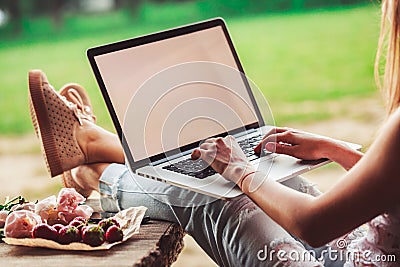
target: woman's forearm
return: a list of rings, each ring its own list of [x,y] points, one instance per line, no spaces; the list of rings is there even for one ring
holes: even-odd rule
[[[313,237],[309,237],[310,232],[309,225],[309,219],[315,217],[311,214],[313,211],[313,205],[315,198],[309,195],[291,189],[273,180],[268,180],[264,174],[260,172],[257,172],[245,178],[242,184],[242,191],[246,194],[265,212],[275,221],[285,229],[300,238],[307,242],[313,241]],[[254,187],[254,184],[259,184],[259,187]]]
[[[361,158],[362,154],[349,148],[344,145],[340,144],[331,147],[330,151],[335,152],[328,155],[321,155],[337,162],[346,168],[352,169],[330,189],[320,196],[314,198],[286,187],[272,180],[264,179],[261,184],[262,173],[257,172],[248,176],[240,183],[242,191],[248,195],[256,204],[274,220],[288,231],[294,234],[313,246],[320,246],[350,231],[360,225],[387,211],[395,208],[400,202],[398,191],[400,184],[398,177],[400,166],[398,162],[400,147],[400,108],[386,123],[377,139],[371,146],[368,153]],[[254,179],[258,180],[259,187],[255,188],[253,184]],[[372,202],[371,196],[376,196]]]

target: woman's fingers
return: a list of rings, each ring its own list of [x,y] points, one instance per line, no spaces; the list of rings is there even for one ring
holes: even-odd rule
[[[266,139],[272,135],[276,135],[276,134],[285,132],[289,130],[288,128],[282,127],[276,127],[272,129],[266,134],[265,134],[261,142],[257,144],[258,145],[254,148],[254,152],[257,154],[260,154],[262,150],[265,146],[267,142]]]
[[[298,138],[297,134],[291,131],[285,131],[287,132],[280,133],[273,135],[271,135],[264,139],[265,144],[266,143],[273,142],[280,143],[280,142],[288,144],[297,144],[298,142]]]
[[[196,160],[200,158],[201,157],[201,153],[199,149],[197,148],[193,150],[191,154],[191,158],[192,160]]]
[[[268,142],[265,147],[268,151],[280,154],[284,154],[288,155],[293,156],[296,151],[294,146],[288,145],[287,144]]]
[[[220,137],[215,140],[215,142],[217,146],[217,148],[229,148],[231,149],[235,140],[233,136],[229,135],[225,137],[224,138]]]
[[[284,143],[290,145],[294,145],[298,143],[299,141],[298,137],[297,132],[291,131],[292,130],[287,130],[282,132],[274,134],[271,134],[265,137],[254,149],[255,153],[256,153],[260,154],[262,149],[263,148],[269,143]],[[270,150],[266,148],[269,151],[274,152],[276,151]],[[271,145],[270,148],[272,148]]]
[[[219,161],[226,162],[230,161],[226,158],[230,158],[230,154],[235,140],[233,136],[227,136],[224,138],[221,137],[208,139],[204,142],[196,149],[192,151],[191,158],[194,160],[201,158],[210,164],[215,161],[218,154]]]
[[[199,147],[199,148],[206,150],[211,148],[216,145],[212,142],[206,142],[202,143]]]
[[[223,140],[215,140],[215,143],[203,143],[200,147],[192,151],[191,157],[194,161],[200,158],[206,162],[216,171],[220,173],[223,173],[225,169],[227,164],[225,164],[223,160],[221,163],[221,161],[217,159],[217,155],[218,151],[216,145],[216,143],[223,142]]]
[[[233,136],[227,136],[224,138],[220,137],[207,140],[203,143],[196,149],[192,152],[191,157],[195,160],[200,158],[207,162],[214,170],[223,175],[227,179],[235,182],[241,177],[240,174],[251,167],[243,151],[240,147]]]
[[[205,149],[201,148],[198,148],[192,151],[191,157],[193,160],[197,160],[197,159],[201,158],[209,164],[210,164],[215,160],[216,154],[216,150]]]

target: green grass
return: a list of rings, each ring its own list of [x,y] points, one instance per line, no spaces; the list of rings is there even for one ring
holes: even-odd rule
[[[379,8],[375,6],[366,6],[348,9],[325,11],[316,11],[299,14],[273,15],[261,15],[227,19],[227,24],[247,74],[261,89],[269,101],[278,124],[283,124],[295,120],[319,120],[328,118],[322,113],[308,114],[280,115],[280,107],[304,101],[327,101],[349,96],[367,96],[375,91],[373,76],[373,64],[378,34]],[[44,35],[37,26],[50,27],[45,20],[38,20],[35,27],[31,26],[31,39],[10,40],[0,43],[0,120],[0,134],[5,135],[23,134],[32,131],[28,108],[27,83],[27,73],[29,69],[39,68],[45,71],[53,85],[57,88],[68,82],[78,82],[86,87],[93,99],[94,109],[101,124],[112,130],[112,126],[85,55],[86,49],[93,46],[128,38],[192,21],[189,15],[179,22],[173,20],[168,24],[156,20],[153,13],[143,13],[143,22],[135,22],[126,13],[120,12],[98,16],[71,17],[66,20],[66,34],[58,33]],[[76,34],[70,30],[76,28]]]
[[[379,28],[379,12],[376,6],[337,11],[325,11],[296,15],[265,17],[254,17],[250,19],[242,19],[230,22],[230,28],[246,72],[260,88],[269,101],[278,124],[285,124],[292,121],[318,120],[327,118],[320,113],[308,114],[299,113],[288,116],[279,112],[281,105],[290,105],[307,100],[324,101],[350,96],[365,96],[376,90],[373,78],[373,67]]]
[[[373,65],[378,33],[376,9],[368,7],[332,12],[327,11],[282,17],[278,16],[266,18],[260,17],[249,20],[241,20],[232,22],[230,27],[247,73],[270,98],[282,98],[288,101],[301,101],[308,98],[318,100],[322,100],[340,97],[347,95],[368,93],[373,89]]]

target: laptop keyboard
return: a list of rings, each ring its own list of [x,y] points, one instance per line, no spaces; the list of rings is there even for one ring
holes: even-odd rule
[[[186,159],[184,160],[183,160],[167,166],[164,166],[163,169],[166,169],[175,172],[187,175],[201,179],[205,178],[212,175],[216,174],[216,171],[204,161],[201,159],[194,160],[190,159]]]
[[[255,154],[254,151],[254,147],[262,140],[263,136],[261,135],[256,135],[256,136],[246,139],[242,140],[238,142],[239,145],[242,149],[249,161],[251,161],[260,157],[260,156]]]
[[[187,175],[201,179],[203,179],[209,176],[216,174],[216,171],[204,161],[201,159],[194,160],[190,159],[186,159],[163,167],[163,169],[169,170],[175,172]],[[263,136],[261,135],[256,135],[256,136],[246,139],[239,141],[238,143],[249,160],[250,161],[260,158],[260,155],[256,155],[253,150],[256,145],[262,140]],[[272,154],[264,150],[261,156],[268,154]]]

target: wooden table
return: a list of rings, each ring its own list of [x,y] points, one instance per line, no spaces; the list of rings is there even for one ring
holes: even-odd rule
[[[8,245],[4,243],[0,243],[0,266],[9,267],[24,266],[28,267],[35,266],[50,266],[54,267],[63,266],[82,266],[89,267],[93,266],[98,267],[105,266],[110,267],[114,266],[118,267],[129,266],[169,266],[176,260],[183,247],[183,241],[184,231],[179,225],[168,222],[158,221],[152,221],[148,224],[142,225],[140,229],[140,234],[136,235],[126,242],[113,247],[109,250],[104,251],[82,252],[53,250],[41,248],[33,248]]]

